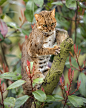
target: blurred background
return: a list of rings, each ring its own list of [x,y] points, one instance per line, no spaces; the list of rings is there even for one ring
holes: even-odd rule
[[[44,0],[0,0],[0,32],[1,30],[0,39],[0,67],[1,73],[10,72],[16,72],[19,74],[21,74],[21,54],[22,44],[30,33],[36,21],[35,22],[34,14],[37,13],[38,13],[43,10],[47,10],[49,11],[55,8],[56,12],[56,16],[57,23],[56,27],[59,28],[67,30],[70,38],[72,38],[74,42],[74,44],[78,45],[78,48],[81,49],[81,53],[79,57],[79,62],[81,66],[83,65],[83,61],[85,61],[86,59],[86,0]],[[12,96],[15,97],[19,97],[23,92],[22,87],[17,88],[19,89],[13,89],[8,91],[10,92],[5,92],[4,96],[5,97],[3,98]],[[68,82],[67,73],[70,66],[69,63],[69,56],[65,64],[64,73],[66,81],[67,82]],[[5,82],[5,87],[12,83],[12,82],[6,79],[3,79],[1,83]],[[78,76],[79,72],[75,70],[74,75],[74,83]],[[72,58],[72,63],[74,67],[78,67],[77,63],[76,63],[75,59]],[[55,89],[54,93],[58,93],[59,91],[58,86],[57,89]],[[73,53],[73,46],[71,52]]]

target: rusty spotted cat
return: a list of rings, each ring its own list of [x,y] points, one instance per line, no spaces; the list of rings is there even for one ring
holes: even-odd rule
[[[29,36],[28,39],[27,38],[23,44],[22,52],[21,65],[22,69],[21,73],[22,75],[22,79],[26,81],[26,82],[23,86],[23,88],[25,92],[25,94],[30,95],[31,95],[31,88],[30,79],[29,79],[27,74],[26,71],[27,60],[31,61],[29,62],[33,61],[34,63],[35,68],[34,75],[33,79],[40,78],[45,78],[46,74],[47,74],[48,70],[49,69],[47,65],[48,65],[48,60],[49,62],[50,55],[58,55],[56,54],[60,53],[60,47],[56,45],[57,46],[52,46],[56,43],[55,42],[59,45],[66,37],[67,32],[63,30],[61,32],[61,29],[59,34],[59,29],[55,29],[56,25],[55,13],[55,9],[51,10],[53,11],[42,11],[38,14],[36,14],[34,15],[36,20],[36,23],[32,30],[32,31]]]

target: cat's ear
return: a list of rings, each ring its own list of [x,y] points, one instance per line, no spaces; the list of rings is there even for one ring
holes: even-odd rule
[[[51,11],[51,15],[55,17],[55,8]]]
[[[35,16],[36,21],[39,20],[40,16],[39,14],[35,14],[34,16]]]

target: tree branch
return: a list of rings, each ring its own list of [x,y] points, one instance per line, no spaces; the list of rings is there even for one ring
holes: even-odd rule
[[[60,47],[61,49],[60,54],[59,54],[56,56],[54,56],[54,60],[52,64],[51,68],[48,73],[45,79],[44,80],[43,85],[42,83],[42,87],[43,87],[46,94],[48,95],[52,94],[53,91],[57,85],[57,84],[59,81],[59,79],[62,75],[65,63],[67,58],[69,54],[69,52],[73,44],[73,42],[71,38],[69,38],[65,39],[61,44]]]

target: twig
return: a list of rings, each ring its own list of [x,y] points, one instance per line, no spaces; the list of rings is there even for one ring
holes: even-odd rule
[[[2,105],[4,104],[0,103],[1,106],[4,106]]]
[[[34,107],[36,108],[36,104],[34,99]]]
[[[3,92],[1,91],[2,103],[3,108],[4,108],[4,105],[3,100],[4,102],[3,96]]]
[[[1,43],[1,48],[4,61],[8,68],[8,65],[5,55],[4,49],[2,44]]]
[[[67,102],[68,97],[67,96],[63,107],[64,108]]]
[[[66,17],[62,15],[60,16],[66,19],[66,20],[70,20],[75,22],[77,20],[74,20],[70,18]],[[77,21],[79,21],[78,18]]]

